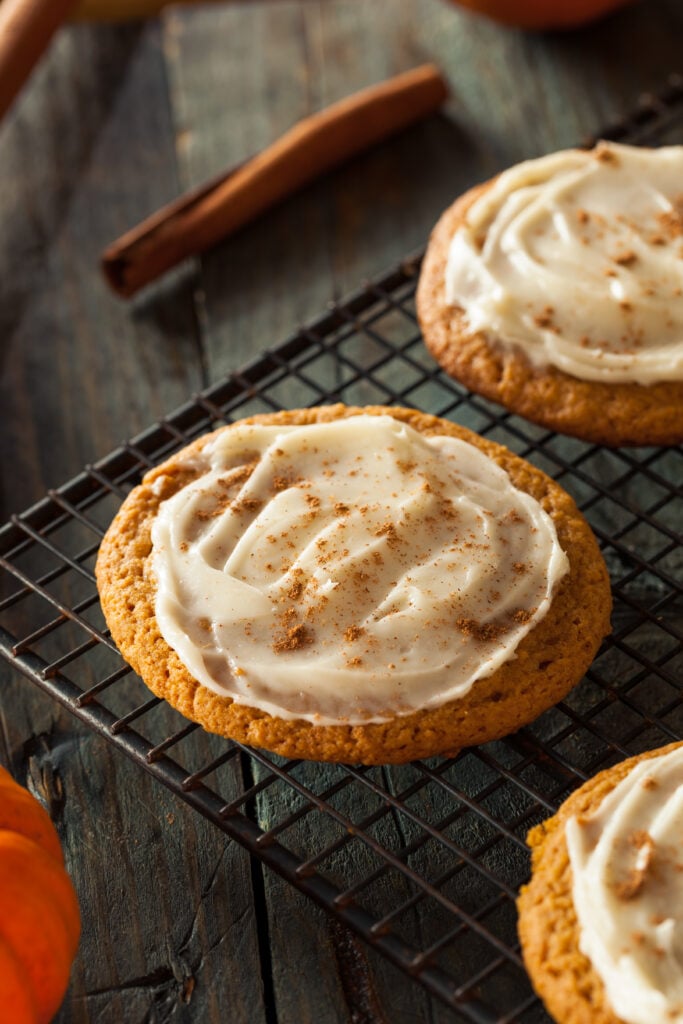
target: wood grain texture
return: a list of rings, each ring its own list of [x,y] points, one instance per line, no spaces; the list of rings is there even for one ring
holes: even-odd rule
[[[205,252],[301,190],[368,149],[373,148],[437,112],[447,96],[447,86],[438,68],[428,63],[361,90],[298,121],[259,152],[162,208],[110,245],[101,257],[104,275],[115,291],[127,298],[188,258]]]
[[[3,128],[0,263],[2,270],[1,482],[2,519],[32,502],[39,494],[185,399],[203,380],[193,301],[182,286],[161,306],[132,313],[111,297],[93,270],[101,244],[130,219],[176,192],[175,141],[170,122],[158,25],[109,29],[82,27],[66,32]],[[214,978],[258,957],[248,857],[132,765],[2,665],[2,759],[47,802],[56,820],[83,913],[83,935],[71,987],[58,1022],[214,1021],[263,1019],[259,973],[250,973],[241,985],[216,987]]]
[[[0,517],[2,521],[221,375],[249,360],[342,294],[419,246],[454,195],[513,161],[577,141],[620,113],[679,64],[683,10],[675,0],[639,3],[579,32],[540,35],[507,30],[434,0],[275,0],[179,8],[146,25],[72,27],[62,33],[0,130]],[[247,1024],[444,1022],[457,1019],[272,874],[252,866],[242,851],[3,664],[0,668],[0,760],[42,797],[55,819],[84,910],[81,952],[58,1024],[169,1024],[226,1021]],[[171,197],[261,148],[298,119],[346,94],[427,60],[439,63],[454,93],[445,112],[329,175],[128,306],[110,295],[97,270],[97,255],[107,243]],[[290,838],[303,847],[313,827],[319,844],[334,837],[330,822],[304,819]],[[253,811],[263,825],[277,818],[291,794],[263,795]],[[411,839],[407,827],[388,814],[378,827],[383,841],[394,847]],[[360,875],[369,868],[368,853],[355,843],[349,852]],[[294,406],[310,396],[287,384],[279,398]],[[411,769],[393,771],[385,782],[399,793]],[[417,912],[409,926],[423,936],[436,926]],[[310,768],[317,789],[322,789],[334,770]],[[421,812],[438,820],[442,810],[418,803]],[[346,400],[364,401],[361,386]],[[474,906],[481,893],[462,894]],[[363,809],[339,804],[351,816]]]

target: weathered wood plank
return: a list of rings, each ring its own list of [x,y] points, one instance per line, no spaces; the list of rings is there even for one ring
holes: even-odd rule
[[[7,513],[36,499],[47,485],[57,484],[168,409],[200,382],[193,308],[186,295],[177,295],[163,311],[150,310],[137,316],[110,294],[96,269],[101,245],[135,217],[177,191],[167,117],[162,63],[155,30],[78,27],[65,32],[3,129],[0,261],[3,357],[0,391],[4,427],[0,441],[3,466],[10,469],[20,449],[22,466],[32,467],[33,480],[6,471],[3,475],[3,500]],[[49,444],[58,430],[60,444]],[[147,95],[149,104],[140,104],[140,95]]]
[[[165,41],[179,144],[179,162],[185,185],[192,186],[218,170],[238,164],[314,109],[308,77],[304,11],[301,4],[277,3],[176,10],[165,17]],[[314,196],[295,197],[289,204],[244,230],[202,258],[199,302],[206,342],[208,372],[211,380],[252,358],[290,330],[291,326],[321,310],[329,294],[324,282],[329,256],[325,243],[326,204],[324,192],[314,189]]]
[[[174,151],[158,25],[116,28],[79,26],[65,31],[3,128],[0,207],[0,328],[3,340],[0,379],[0,510],[2,521],[180,402],[203,382],[201,353],[191,294],[184,287],[137,312],[111,296],[98,273],[99,249],[126,226],[177,192]],[[4,666],[0,668],[0,758],[50,806],[80,898],[84,930],[70,991],[57,1019],[62,1022],[172,1020],[259,1022],[263,1012],[258,970],[245,973],[238,985],[216,980],[238,975],[240,962],[259,963],[248,859],[245,853],[23,679]],[[194,743],[208,756],[208,744],[199,737]]]

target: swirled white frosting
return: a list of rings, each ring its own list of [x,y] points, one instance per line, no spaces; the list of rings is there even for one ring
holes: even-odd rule
[[[377,722],[443,703],[461,695],[511,657],[523,636],[547,613],[555,584],[569,569],[552,521],[534,498],[514,488],[507,474],[476,447],[446,436],[426,437],[389,416],[362,415],[322,424],[299,426],[237,425],[221,433],[200,453],[198,478],[160,506],[152,530],[152,567],[156,582],[156,617],[163,636],[195,678],[212,690],[285,719],[300,718],[320,724]]]
[[[683,1020],[683,746],[665,755],[640,762],[603,800],[596,813],[584,819],[571,818],[566,825],[566,838],[573,878],[573,899],[580,929],[580,946],[603,982],[609,1003],[616,1014],[628,1024],[681,1024]]]
[[[683,379],[683,146],[649,149],[604,143],[591,151],[569,150],[521,163],[501,174],[470,208],[452,240],[447,261],[445,289],[447,303],[462,308],[471,331],[481,331],[501,345],[521,348],[534,365],[549,365],[588,381],[651,383]]]

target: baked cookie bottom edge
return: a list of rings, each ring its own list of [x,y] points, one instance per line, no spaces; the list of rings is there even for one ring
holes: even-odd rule
[[[626,383],[611,384],[581,380],[551,366],[541,368],[533,366],[521,351],[492,342],[483,332],[470,332],[462,309],[445,305],[444,280],[450,242],[470,206],[490,183],[469,190],[444,212],[432,232],[423,264],[416,296],[418,318],[426,347],[445,372],[470,390],[545,428],[609,447],[658,445],[669,446],[683,442],[683,382],[660,382],[648,386]]]

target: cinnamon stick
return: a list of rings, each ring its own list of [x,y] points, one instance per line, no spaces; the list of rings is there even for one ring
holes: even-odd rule
[[[189,256],[203,252],[283,199],[340,163],[435,111],[447,97],[447,85],[435,65],[424,65],[357,93],[299,122],[259,154],[238,167],[166,206],[109,246],[102,256],[102,268],[108,281],[119,294],[127,298]]]
[[[3,0],[0,4],[0,119],[8,109],[57,30],[66,19],[76,4],[76,0]]]

